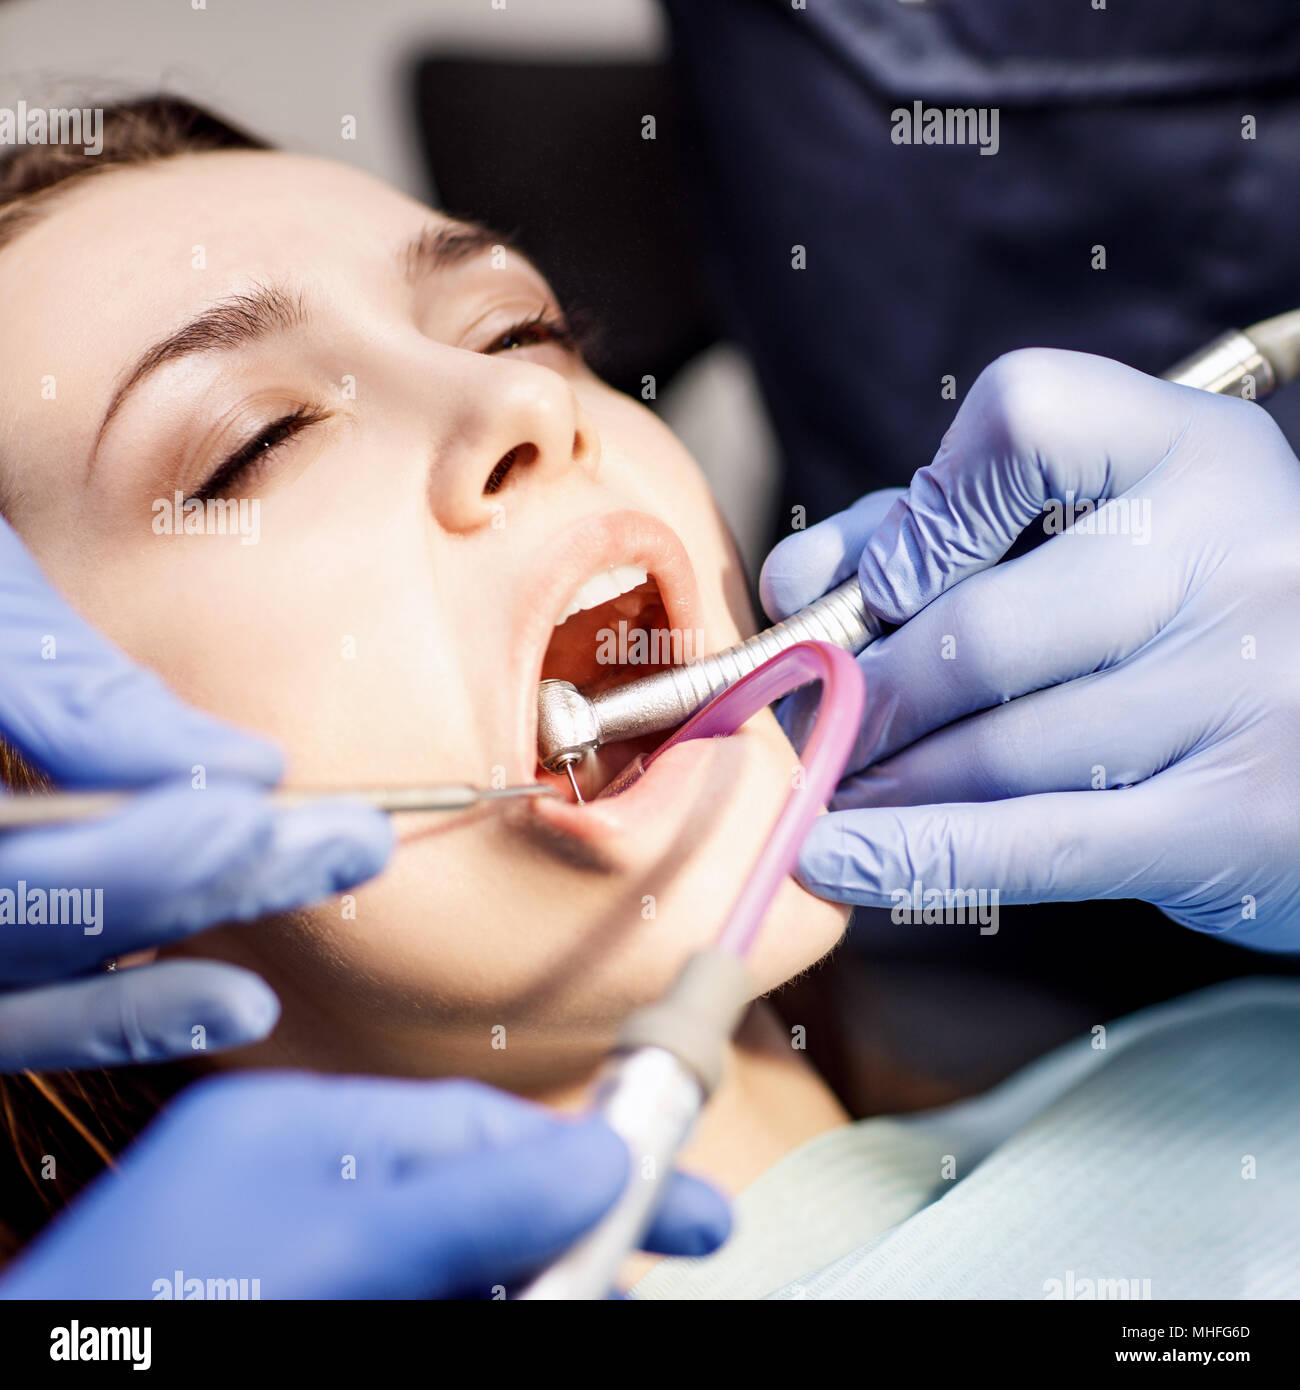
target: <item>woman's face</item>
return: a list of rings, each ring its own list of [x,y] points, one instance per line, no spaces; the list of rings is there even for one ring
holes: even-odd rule
[[[104,174],[70,189],[0,254],[0,296],[9,329],[0,345],[0,448],[14,523],[54,580],[95,623],[193,703],[276,739],[287,752],[287,781],[296,785],[529,781],[536,777],[535,696],[542,670],[586,684],[634,678],[648,669],[597,660],[598,640],[627,622],[623,655],[634,657],[637,630],[674,630],[685,656],[717,650],[752,630],[742,575],[705,483],[685,451],[648,409],[599,382],[564,339],[557,303],[541,275],[520,255],[343,165],[275,153],[196,155]],[[788,790],[797,758],[769,714],[731,740],[695,744],[655,765],[629,794],[582,808],[554,802],[398,821],[399,846],[386,873],[354,894],[277,922],[213,932],[190,949],[254,965],[282,995],[279,1057],[326,1066],[465,1071],[526,1088],[590,1060],[629,1005],[660,993],[688,953],[715,934]],[[786,884],[753,958],[757,986],[767,990],[822,955],[842,933],[844,913]],[[173,519],[175,498],[247,499],[242,534],[187,534]],[[589,795],[630,756],[625,744],[583,772]],[[646,583],[555,628],[568,607],[638,582]]]

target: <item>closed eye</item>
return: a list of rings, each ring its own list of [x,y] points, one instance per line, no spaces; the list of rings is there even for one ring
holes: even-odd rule
[[[262,471],[277,452],[307,429],[330,418],[330,412],[304,403],[273,422],[240,446],[220,464],[187,500],[205,501],[220,497],[235,483],[247,484]],[[547,310],[543,310],[528,318],[514,323],[483,349],[484,355],[494,355],[526,347],[553,344],[580,357],[581,345],[586,333],[580,319],[576,327],[572,320]]]
[[[330,412],[308,405],[301,405],[265,428],[229,455],[187,500],[204,501],[221,496],[234,482],[246,483],[263,469],[273,455],[303,431],[329,418]]]

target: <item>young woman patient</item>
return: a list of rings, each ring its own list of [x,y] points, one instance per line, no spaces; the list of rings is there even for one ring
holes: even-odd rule
[[[702,655],[755,630],[737,557],[699,470],[657,417],[592,374],[544,277],[496,232],[454,220],[342,163],[269,151],[182,103],[143,103],[106,112],[106,149],[97,159],[33,150],[0,206],[0,298],[13,331],[0,340],[0,444],[4,512],[57,585],[93,622],[194,704],[279,740],[293,785],[522,781],[535,778],[535,688],[552,673],[584,686],[644,675],[646,668],[599,662],[603,630],[668,631]],[[534,803],[400,823],[401,843],[386,874],[352,895],[271,921],[213,931],[180,950],[248,965],[275,987],[284,1013],[268,1042],[211,1064],[477,1078],[563,1108],[577,1106],[623,1015],[662,992],[689,953],[713,938],[787,793],[798,757],[769,714],[730,740],[689,744],[618,799]],[[756,1002],[731,1051],[729,1071],[683,1160],[735,1194],[850,1119],[766,1004]],[[924,1141],[921,1178],[894,1208],[885,1199],[898,1170],[865,1164],[852,1181],[880,1201],[865,1215],[831,1181],[804,1196],[821,1207],[763,1214],[768,1266],[753,1256],[754,1293],[826,1265],[916,1209],[939,1182],[945,1143]],[[770,992],[827,954],[843,934],[848,913],[789,882],[778,897],[751,961],[758,991]],[[165,524],[179,499],[249,499],[245,535],[188,533]],[[637,748],[612,745],[581,776],[591,798]]]
[[[644,675],[647,666],[599,665],[597,633],[619,627],[677,634],[679,650],[716,651],[754,630],[743,573],[701,473],[651,411],[604,385],[588,368],[547,281],[496,232],[453,220],[345,164],[253,148],[181,109],[108,112],[106,152],[0,207],[0,300],[23,329],[0,346],[0,436],[5,514],[55,582],[100,628],[192,702],[281,742],[292,785],[534,780],[536,687],[543,673],[590,684]],[[627,797],[584,805],[538,803],[451,817],[402,818],[400,847],[385,875],[352,896],[270,923],[206,934],[194,952],[249,965],[270,982],[284,1010],[269,1042],[219,1064],[477,1077],[557,1105],[575,1105],[627,1009],[660,994],[691,950],[712,940],[787,793],[798,758],[769,714],[729,741],[701,743],[661,763]],[[689,1158],[734,1191],[811,1136],[847,1117],[762,1008],[756,1008]],[[752,960],[756,983],[766,992],[817,960],[840,938],[848,914],[787,883]],[[176,534],[159,521],[179,499],[255,499],[255,534]],[[637,750],[610,746],[580,776],[589,797]]]

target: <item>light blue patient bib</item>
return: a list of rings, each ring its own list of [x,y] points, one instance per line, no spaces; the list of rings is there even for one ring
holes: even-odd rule
[[[1300,1298],[1300,982],[1259,978],[1231,982],[1135,1014],[1050,1053],[982,1097],[914,1116],[869,1119],[816,1137],[774,1166],[736,1198],[736,1236],[717,1256],[661,1261],[631,1292],[636,1298]]]

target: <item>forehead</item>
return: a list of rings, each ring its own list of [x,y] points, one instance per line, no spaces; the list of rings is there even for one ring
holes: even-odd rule
[[[333,161],[272,152],[233,151],[182,156],[143,165],[113,168],[71,184],[51,200],[38,219],[0,254],[0,281],[16,281],[65,256],[57,272],[84,285],[92,275],[117,282],[138,269],[145,276],[175,267],[189,274],[195,269],[194,247],[204,248],[204,270],[215,275],[229,269],[246,272],[258,265],[288,264],[317,250],[362,250],[416,220],[435,216],[423,205],[370,176]],[[277,237],[281,231],[294,233],[287,243]]]
[[[0,249],[0,295],[9,325],[22,324],[22,331],[0,335],[0,456],[8,470],[29,447],[33,425],[38,423],[43,452],[83,453],[97,423],[89,417],[104,404],[120,369],[166,329],[250,280],[311,279],[334,268],[353,276],[391,276],[398,246],[439,215],[375,178],[335,162],[272,152],[237,151],[187,156],[96,174],[55,198],[15,240]]]

